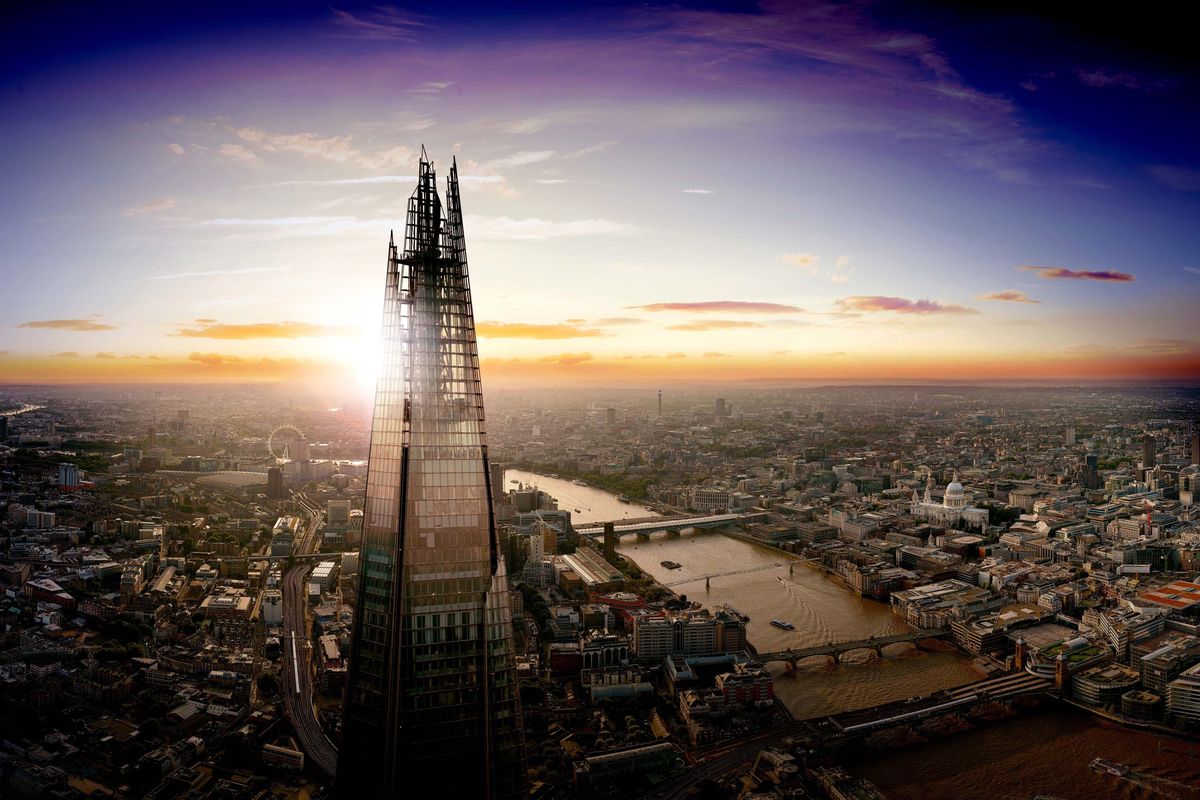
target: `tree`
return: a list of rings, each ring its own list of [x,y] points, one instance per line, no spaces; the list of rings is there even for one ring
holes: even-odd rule
[[[279,681],[273,673],[261,673],[257,679],[257,688],[260,696],[264,698],[273,697],[277,695],[279,690]]]

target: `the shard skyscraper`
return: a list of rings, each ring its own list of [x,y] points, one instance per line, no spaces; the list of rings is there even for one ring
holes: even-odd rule
[[[463,798],[504,798],[524,795],[523,737],[514,663],[510,600],[505,567],[494,526],[483,403],[456,165],[450,170],[444,212],[437,193],[435,172],[422,149],[417,189],[410,199],[402,251],[389,243],[383,319],[383,364],[377,385],[370,449],[357,597],[336,782],[339,797],[371,798],[422,797],[435,788]]]

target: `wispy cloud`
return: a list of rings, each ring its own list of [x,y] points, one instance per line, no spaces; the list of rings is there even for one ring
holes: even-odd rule
[[[846,255],[839,255],[835,260],[834,267],[828,275],[830,282],[835,283],[846,283],[857,268],[850,265],[850,258]]]
[[[1076,270],[1060,267],[1023,265],[1017,268],[1023,271],[1033,272],[1043,279],[1061,279],[1088,280],[1106,282],[1131,282],[1135,280],[1135,276],[1128,273],[1110,270]]]
[[[198,277],[206,277],[226,275],[236,275],[279,272],[286,271],[291,268],[284,266],[277,266],[275,267],[254,267],[239,269],[193,271],[161,275],[152,275],[144,276],[141,280],[169,280]]]
[[[710,195],[715,194],[714,190],[699,188],[686,188],[681,190],[681,193],[700,195]]]
[[[566,153],[562,157],[565,159],[574,159],[600,152],[606,150],[618,143],[616,140],[605,140],[595,144]]]
[[[110,352],[97,352],[94,357],[98,359],[115,359],[116,355]]]
[[[1198,343],[1194,340],[1149,337],[1137,339],[1128,349],[1141,353],[1160,355],[1172,355],[1193,352],[1197,350]]]
[[[1014,302],[1020,303],[1035,304],[1042,302],[1031,298],[1024,292],[1017,290],[1002,290],[1004,291],[993,292],[977,295],[977,299],[987,301]]]
[[[742,320],[732,320],[712,319],[666,326],[668,330],[697,332],[728,329],[755,328],[763,327],[760,323]]]
[[[228,364],[243,363],[245,359],[235,356],[216,353],[209,353],[193,352],[188,355],[188,360],[200,363],[209,366],[222,366]]]
[[[571,181],[567,179],[555,178],[543,178],[541,179],[535,179],[536,183],[544,185],[559,185],[571,183]]]
[[[75,351],[61,351],[63,352],[56,353],[53,357],[62,358],[79,358],[79,353]]]
[[[273,323],[228,324],[204,322],[197,327],[182,328],[171,335],[186,338],[204,338],[229,340],[272,339],[281,338],[288,339],[348,335],[354,332],[350,327],[326,326],[303,322],[285,321]]]
[[[293,154],[335,162],[356,164],[369,169],[378,169],[399,166],[413,166],[417,160],[417,152],[403,145],[375,152],[364,152],[355,147],[350,136],[339,136],[323,137],[307,132],[284,134],[251,127],[242,127],[234,131],[240,139],[268,152]]]
[[[1150,165],[1147,170],[1151,177],[1170,188],[1180,191],[1193,192],[1200,191],[1200,169],[1171,165]]]
[[[398,42],[416,42],[421,28],[428,27],[424,18],[390,6],[378,6],[369,11],[354,13],[337,9],[332,10],[334,25],[347,37],[377,41]]]
[[[468,238],[494,240],[543,240],[555,238],[604,235],[628,236],[642,232],[639,227],[632,224],[602,219],[555,221],[538,218],[516,219],[505,217],[466,215],[465,220]]]
[[[724,353],[715,351],[707,351],[702,354],[702,358],[725,358],[730,357],[729,354]]]
[[[122,213],[126,216],[136,216],[149,214],[170,209],[176,205],[175,198],[164,196],[155,199],[146,203],[125,209]]]
[[[453,87],[458,83],[451,81],[426,81],[414,88],[408,90],[409,93],[420,94],[437,94]]]
[[[218,151],[222,156],[241,163],[250,164],[256,164],[261,162],[260,158],[242,145],[231,143],[221,144]]]
[[[552,150],[543,150],[541,151],[519,151],[510,155],[488,161],[480,167],[482,171],[487,172],[497,169],[502,169],[545,161],[554,157],[556,152]]]
[[[17,327],[36,329],[50,329],[86,332],[116,330],[117,326],[100,323],[92,319],[55,319],[51,320],[30,321],[22,323]]]
[[[184,155],[185,151],[183,147],[177,143],[171,143],[167,145],[167,149],[172,153],[180,156]]]
[[[664,39],[663,51],[686,54],[695,71],[724,78],[728,62],[765,65],[785,59],[792,65],[783,81],[795,81],[805,107],[796,127],[799,132],[855,131],[888,136],[901,143],[927,142],[960,167],[988,172],[1002,182],[1033,183],[1028,164],[1046,148],[1024,122],[1011,98],[978,89],[957,72],[934,39],[924,34],[883,26],[865,5],[772,2],[759,4],[757,10],[715,11],[678,8],[645,10],[640,17],[649,36]]]
[[[844,254],[836,257],[832,268],[823,272],[820,266],[820,256],[812,253],[798,252],[780,255],[780,262],[799,268],[811,276],[823,276],[833,283],[846,283],[851,275],[856,271],[856,267],[850,266],[850,257]]]
[[[1190,273],[1195,274],[1200,274],[1200,268],[1194,267],[1184,267],[1183,270]]]
[[[545,324],[488,322],[477,323],[476,329],[478,336],[485,338],[512,338],[550,340],[594,337],[606,335],[602,331],[592,328],[584,328],[574,324]]]
[[[1080,68],[1073,71],[1081,84],[1093,88],[1120,88],[1136,90],[1160,90],[1171,86],[1170,82],[1156,79],[1152,79],[1137,75],[1126,71],[1103,68],[1086,69]]]
[[[705,313],[713,312],[766,314],[803,313],[804,309],[795,306],[768,302],[719,300],[719,301],[685,302],[665,302],[626,307],[630,309],[655,312],[670,311]]]
[[[780,261],[786,264],[807,270],[812,274],[816,273],[820,257],[817,255],[809,253],[789,253],[780,256]]]
[[[836,307],[842,311],[870,313],[875,312],[893,312],[905,314],[978,314],[978,310],[959,305],[947,304],[925,299],[915,300],[891,296],[850,296],[836,301]]]
[[[540,132],[545,129],[550,122],[549,118],[541,117],[520,120],[507,126],[506,131],[512,134],[523,134]]]
[[[644,319],[633,317],[609,317],[594,320],[593,324],[601,326],[622,326],[640,324],[648,322]]]

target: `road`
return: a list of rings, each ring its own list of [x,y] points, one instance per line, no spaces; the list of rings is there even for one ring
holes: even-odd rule
[[[283,658],[283,695],[285,710],[297,734],[301,747],[311,762],[327,775],[333,776],[336,770],[337,754],[336,748],[320,726],[313,703],[313,677],[311,663],[311,644],[306,617],[307,594],[305,590],[305,580],[312,563],[300,563],[288,570],[283,577],[283,610],[284,640],[282,644]],[[308,523],[304,534],[296,548],[297,554],[306,554],[313,551],[321,513],[318,507],[311,503],[302,495],[297,495],[296,499],[308,514]]]

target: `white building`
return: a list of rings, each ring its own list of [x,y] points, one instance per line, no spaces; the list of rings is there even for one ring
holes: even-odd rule
[[[282,624],[283,599],[281,591],[274,589],[269,589],[263,592],[262,603],[262,619],[264,624],[268,626],[277,626]]]
[[[934,524],[950,527],[960,522],[969,527],[985,530],[988,520],[988,510],[967,505],[964,488],[955,473],[953,481],[947,486],[942,504],[932,501],[932,475],[928,479],[923,499],[919,498],[915,491],[913,495],[910,510],[914,517]]]
[[[1178,678],[1167,685],[1167,706],[1171,714],[1178,720],[1185,720],[1191,723],[1200,722],[1200,663],[1184,671]]]

